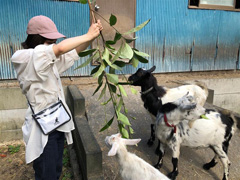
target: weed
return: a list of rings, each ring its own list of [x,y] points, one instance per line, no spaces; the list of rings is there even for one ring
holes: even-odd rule
[[[9,145],[8,148],[8,152],[9,150],[10,154],[13,154],[19,152],[21,145],[15,145],[17,146]]]

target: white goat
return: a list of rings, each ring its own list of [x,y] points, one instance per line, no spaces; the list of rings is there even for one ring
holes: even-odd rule
[[[148,163],[134,154],[131,153],[127,151],[126,146],[127,145],[135,145],[142,139],[125,139],[121,138],[121,133],[120,135],[119,133],[114,135],[108,136],[105,139],[106,144],[112,146],[110,151],[108,152],[108,156],[113,156],[117,154],[120,166],[121,167],[120,172],[121,175],[124,180],[169,180],[169,178],[168,178]]]
[[[168,103],[162,106],[162,108],[158,114],[156,124],[156,134],[161,143],[159,147],[160,151],[158,163],[154,166],[159,169],[162,165],[162,160],[164,153],[166,144],[172,151],[172,155],[173,171],[167,175],[170,179],[175,179],[178,174],[178,161],[180,153],[180,146],[197,147],[210,147],[215,153],[215,155],[211,162],[207,163],[202,167],[207,170],[216,165],[216,158],[219,157],[222,163],[224,168],[224,172],[223,179],[227,180],[229,175],[229,170],[230,162],[228,158],[227,154],[229,143],[234,132],[234,128],[235,120],[233,116],[229,117],[229,115],[224,115],[214,110],[206,110],[205,118],[199,118],[202,113],[203,115],[205,110],[203,107],[199,106],[192,102],[193,97],[185,96],[180,99],[172,103]],[[191,122],[191,127],[189,126],[189,122]]]
[[[145,70],[141,68],[138,69],[137,72],[130,76],[128,79],[131,83],[131,85],[136,86],[140,86],[141,88],[141,96],[143,103],[144,101],[144,106],[149,112],[152,118],[153,122],[153,124],[151,124],[151,136],[148,142],[148,144],[150,147],[153,143],[155,139],[154,126],[156,119],[157,114],[163,103],[164,104],[170,102],[172,102],[183,96],[189,91],[189,95],[194,96],[196,100],[197,103],[203,106],[205,104],[208,94],[208,90],[205,84],[204,83],[196,82],[195,84],[191,85],[185,85],[174,88],[168,88],[160,86],[157,85],[157,81],[155,77],[154,77],[152,73],[155,69],[157,67],[153,66],[150,70]]]

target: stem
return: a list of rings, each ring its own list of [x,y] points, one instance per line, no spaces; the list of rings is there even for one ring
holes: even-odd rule
[[[107,21],[109,20],[107,20],[101,15],[97,12],[91,9],[90,10],[95,13],[99,16],[106,22],[110,25],[111,24]],[[120,34],[121,34],[115,27],[111,26],[114,30]]]
[[[92,23],[96,23],[97,21],[95,17],[94,10],[92,9],[90,0],[88,0],[88,3],[92,18]],[[100,34],[103,42],[103,46],[105,49],[105,41],[101,31],[100,30]],[[98,44],[98,39],[97,42]]]

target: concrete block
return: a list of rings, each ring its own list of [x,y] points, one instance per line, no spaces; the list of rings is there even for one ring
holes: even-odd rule
[[[74,117],[79,116],[85,115],[85,99],[84,97],[77,87],[78,86],[73,85],[69,85],[67,89],[68,89],[67,94],[67,103],[70,108],[71,112]]]
[[[214,90],[210,89],[208,89],[208,96],[206,102],[207,102],[211,104],[213,104],[214,100]]]
[[[4,130],[2,131],[1,129],[0,134],[0,143],[5,142],[11,141],[14,140],[18,140],[23,139],[22,129],[15,129],[11,130]]]
[[[79,116],[75,118],[75,128],[76,128],[73,133],[74,141],[74,145],[78,159],[78,162],[82,171],[84,180],[103,180],[102,167],[102,152],[91,130],[87,120],[85,116]]]
[[[0,88],[0,110],[17,109],[22,109],[27,108],[27,102],[25,97],[22,93],[20,88]]]
[[[102,165],[102,152],[98,143],[94,136],[94,135],[89,125],[86,113],[85,106],[85,99],[84,97],[79,90],[76,85],[71,85],[66,89],[68,89],[67,94],[67,103],[72,113],[75,126],[75,130],[72,132],[73,136],[74,143],[74,147],[76,154],[77,160],[81,170],[82,174],[82,178],[85,180],[103,180]]]

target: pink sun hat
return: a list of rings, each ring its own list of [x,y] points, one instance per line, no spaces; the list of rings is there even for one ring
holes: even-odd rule
[[[64,34],[59,33],[55,24],[51,19],[45,16],[41,15],[37,16],[36,16],[30,19],[27,28],[27,34],[38,34],[48,39],[54,39],[65,38],[66,36],[62,35]]]

